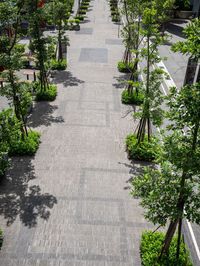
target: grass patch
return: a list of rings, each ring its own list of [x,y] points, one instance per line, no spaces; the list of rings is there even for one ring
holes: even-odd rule
[[[135,134],[129,134],[126,138],[126,146],[129,158],[131,159],[143,161],[147,161],[149,162],[153,161],[157,158],[159,151],[159,146],[158,141],[155,137],[151,137],[151,141],[149,143],[146,135],[144,141],[138,144],[138,141]]]
[[[35,131],[29,131],[28,133],[28,137],[27,135],[23,141],[21,137],[19,138],[17,138],[11,142],[9,150],[9,154],[12,155],[34,155],[36,152],[39,146],[40,140],[40,133],[39,133]]]
[[[190,261],[189,253],[183,241],[181,241],[180,252],[179,260],[177,263],[176,258],[176,253],[177,237],[176,235],[173,239],[170,247],[168,256],[164,255],[162,259],[158,264],[157,260],[161,250],[162,245],[165,235],[163,232],[156,232],[148,231],[144,231],[142,235],[141,243],[140,248],[140,252],[141,256],[142,266],[167,266],[171,265],[184,266],[192,266],[191,259]]]
[[[122,73],[130,73],[133,69],[133,63],[124,63],[123,61],[119,61],[121,62],[118,62],[118,66],[116,67],[118,67],[118,71]]]
[[[53,84],[50,84],[49,87],[49,89],[44,90],[46,91],[41,91],[39,87],[37,87],[36,98],[37,101],[54,101],[57,95],[57,86]]]
[[[122,103],[125,104],[133,104],[138,105],[142,104],[144,99],[144,95],[143,93],[139,91],[137,95],[135,88],[132,92],[130,92],[126,89],[127,90],[122,91],[121,98]]]

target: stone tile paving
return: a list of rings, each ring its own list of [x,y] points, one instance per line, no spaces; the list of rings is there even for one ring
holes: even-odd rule
[[[138,204],[138,200],[131,198],[129,181],[132,176],[140,171],[140,165],[130,163],[127,159],[124,146],[124,138],[135,126],[131,115],[125,115],[130,110],[120,104],[121,85],[117,83],[120,76],[116,68],[116,63],[122,57],[123,49],[119,42],[117,26],[110,21],[107,1],[94,0],[92,4],[92,9],[88,14],[88,23],[82,25],[82,28],[92,28],[92,34],[77,34],[70,31],[69,70],[58,73],[54,80],[58,85],[58,96],[54,103],[36,103],[29,125],[42,133],[40,148],[34,158],[26,157],[13,159],[12,165],[0,187],[0,223],[5,233],[4,245],[0,253],[0,266],[7,266],[79,266],[136,266],[140,265],[139,252],[139,241],[142,230],[152,227],[143,218],[143,210]],[[83,47],[88,50],[95,49],[95,53],[86,60],[79,60]],[[107,51],[107,60],[99,62],[94,61],[97,51]]]

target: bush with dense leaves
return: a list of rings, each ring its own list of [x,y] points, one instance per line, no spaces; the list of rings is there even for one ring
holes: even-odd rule
[[[54,101],[57,95],[57,86],[53,84],[50,84],[48,89],[44,90],[41,90],[39,86],[36,87],[36,100],[39,101]]]
[[[29,131],[28,134],[28,136],[25,136],[23,140],[21,136],[20,136],[11,141],[10,145],[9,154],[12,155],[34,155],[36,152],[39,146],[40,140],[40,133],[39,133],[35,131]]]
[[[132,159],[144,161],[150,161],[148,162],[154,161],[157,157],[160,151],[160,147],[158,143],[158,141],[155,137],[151,137],[151,141],[149,143],[146,135],[144,141],[139,143],[135,134],[129,134],[126,138],[126,146],[129,158]]]
[[[78,11],[78,14],[82,15],[86,15],[86,10],[84,9],[85,10],[81,9]]]
[[[83,15],[79,14],[77,14],[75,18],[76,19],[80,20],[78,21],[83,21],[85,17]]]
[[[192,266],[192,264],[190,260],[189,253],[183,241],[181,241],[180,250],[179,260],[177,263],[176,258],[176,257],[177,236],[174,237],[170,246],[168,255],[164,255],[161,261],[159,262],[157,261],[161,250],[165,235],[163,232],[158,232],[146,231],[144,232],[143,232],[141,241],[140,250],[142,265],[143,266],[169,266],[169,265],[173,266],[177,265],[178,266]]]
[[[3,175],[9,163],[8,156],[9,155],[30,155],[34,154],[37,150],[39,146],[40,133],[33,131],[29,131],[27,136],[21,132],[22,126],[21,122],[17,119],[12,109],[8,109],[3,111],[0,114],[0,174]]]
[[[65,70],[67,67],[67,61],[65,59],[61,60],[58,60],[58,61],[54,59],[52,59],[51,62],[51,69],[54,70]]]
[[[9,161],[8,154],[11,141],[16,135],[19,131],[19,123],[18,123],[16,118],[13,113],[13,111],[12,109],[8,109],[0,112],[0,177],[4,176],[6,170],[9,165]]]
[[[5,172],[9,165],[8,151],[8,147],[6,150],[2,149],[2,147],[0,147],[0,177],[4,176],[5,174]]]
[[[124,63],[123,61],[119,61],[121,62],[118,62],[118,67],[117,65],[119,72],[126,73],[130,73],[133,69],[133,63]]]
[[[127,90],[122,91],[121,98],[123,104],[132,104],[139,105],[143,102],[144,98],[144,94],[142,92],[138,91],[138,94],[134,88],[134,90],[130,92],[126,89]]]

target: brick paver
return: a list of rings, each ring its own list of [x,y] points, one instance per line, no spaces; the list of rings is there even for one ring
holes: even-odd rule
[[[127,134],[134,129],[134,122],[131,114],[126,116],[129,109],[121,105],[120,101],[121,85],[117,81],[120,76],[116,68],[117,61],[121,59],[124,48],[118,38],[118,26],[110,22],[108,5],[105,0],[96,0],[91,2],[92,9],[88,14],[88,22],[82,25],[80,33],[70,32],[69,67],[67,71],[58,73],[54,80],[58,85],[58,96],[54,103],[37,103],[31,118],[30,126],[42,132],[40,148],[34,158],[25,157],[21,158],[15,158],[6,178],[0,188],[0,223],[5,233],[4,245],[0,254],[0,266],[12,266],[58,266],[70,265],[93,266],[136,266],[140,265],[139,252],[139,241],[142,230],[150,227],[143,217],[143,211],[138,205],[138,200],[131,198],[129,181],[132,175],[139,173],[139,164],[132,164],[127,160],[124,144],[124,139]]]

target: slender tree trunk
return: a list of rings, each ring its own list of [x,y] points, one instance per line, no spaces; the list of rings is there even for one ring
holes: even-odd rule
[[[179,219],[178,232],[177,247],[176,255],[177,265],[178,265],[180,251],[181,237],[182,223],[182,218]]]
[[[58,36],[58,60],[62,60],[63,59],[62,46],[62,41],[61,30],[62,26],[62,22],[61,19],[59,23]]]
[[[149,110],[150,106],[149,105],[149,92],[150,74],[150,37],[148,34],[147,39],[147,74],[146,87],[146,91],[145,93],[146,97],[143,108],[143,112],[142,117],[140,120],[141,126],[139,126],[138,134],[137,135],[138,143],[144,141],[146,129],[146,124],[147,122],[147,127],[148,141],[150,141],[151,135],[151,128]]]
[[[158,259],[158,261],[160,261],[164,253],[166,253],[168,250],[170,245],[175,232],[178,221],[179,220],[174,220],[176,221],[171,221],[166,234],[164,242],[160,255]]]

